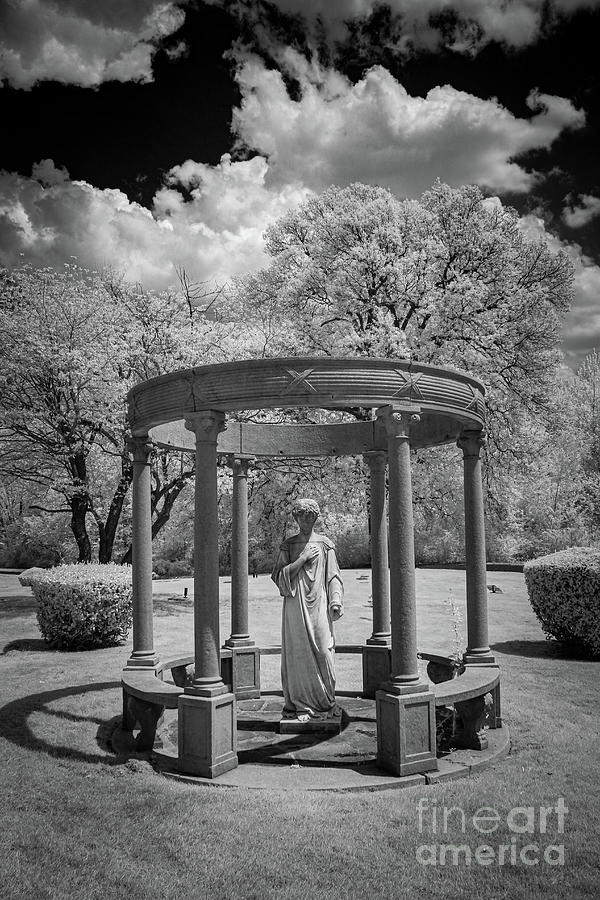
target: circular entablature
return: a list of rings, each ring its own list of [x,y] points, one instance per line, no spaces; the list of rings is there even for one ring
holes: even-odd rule
[[[256,409],[322,408],[331,410],[376,409],[387,406],[418,410],[420,420],[411,425],[411,445],[430,446],[454,441],[463,429],[482,429],[485,415],[484,388],[480,382],[463,372],[413,363],[405,360],[306,358],[287,358],[243,361],[176,371],[136,385],[128,394],[130,427],[135,435],[150,434],[158,444],[185,450],[194,450],[193,435],[185,429],[184,420],[197,412],[210,409],[228,413]],[[374,421],[361,421],[331,425],[250,425],[229,420],[227,430],[219,436],[218,452],[263,456],[311,456],[354,454],[386,447],[386,439],[381,424]]]

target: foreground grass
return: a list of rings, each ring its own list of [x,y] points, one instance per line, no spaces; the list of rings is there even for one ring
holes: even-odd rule
[[[144,759],[115,760],[105,744],[120,709],[118,678],[128,647],[69,655],[47,651],[39,640],[32,599],[12,581],[0,582],[0,619],[2,626],[0,737],[2,800],[0,819],[0,879],[5,897],[58,898],[194,898],[365,897],[374,894],[391,897],[536,897],[543,890],[554,898],[597,897],[598,862],[597,835],[600,825],[597,692],[599,663],[565,658],[545,640],[528,605],[520,574],[489,573],[505,593],[490,595],[490,633],[503,673],[503,711],[512,733],[512,754],[493,769],[468,779],[440,786],[364,794],[276,792],[191,787],[161,778]],[[453,572],[419,572],[420,647],[452,649],[452,629],[445,601],[450,589],[458,607],[463,607],[464,574]],[[512,845],[538,844],[540,863],[492,865],[465,864],[423,865],[416,860],[419,846],[443,844]],[[156,588],[155,642],[163,655],[190,645],[191,605],[166,599],[182,586],[159,584]],[[370,633],[369,584],[356,573],[345,573],[348,610],[337,631],[340,644],[361,641]],[[259,644],[277,643],[280,605],[267,578],[251,580],[251,626]],[[513,807],[535,807],[534,833],[514,834],[505,819]],[[496,809],[501,820],[494,834],[478,834],[471,817],[483,806]],[[549,815],[546,833],[540,833],[538,807],[555,805],[562,796],[567,807],[564,832],[559,834],[556,814]],[[564,844],[564,865],[549,865],[543,858],[544,847]],[[339,687],[350,685],[357,676],[349,661],[338,660]],[[427,801],[420,834],[417,806],[421,797]],[[443,808],[458,807],[449,817],[447,833],[443,832]],[[227,631],[226,583],[222,630]],[[276,669],[267,678],[276,681]]]

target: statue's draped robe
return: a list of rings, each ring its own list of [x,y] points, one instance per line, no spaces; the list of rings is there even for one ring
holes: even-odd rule
[[[342,606],[343,585],[333,543],[325,536],[314,534],[308,544],[318,546],[319,555],[300,569],[295,576],[290,577],[289,567],[299,556],[307,543],[296,534],[282,543],[272,577],[283,596],[282,629],[282,653],[281,672],[284,697],[284,716],[308,715],[314,718],[326,717],[335,711],[334,635],[331,606],[335,604]]]

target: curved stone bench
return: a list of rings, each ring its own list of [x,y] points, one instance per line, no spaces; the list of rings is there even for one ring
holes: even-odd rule
[[[183,692],[183,687],[162,680],[163,666],[144,671],[137,669],[124,670],[121,677],[121,683],[123,694],[123,707],[122,730],[132,732],[138,722],[140,730],[135,742],[135,748],[139,751],[151,750],[154,744],[157,727],[165,708],[177,709],[179,697]]]
[[[448,657],[427,653],[419,653],[420,657],[428,661],[428,675],[433,683],[431,689],[435,697],[437,728],[444,727],[444,721],[451,727],[450,739],[452,746],[463,749],[482,750],[487,748],[488,742],[483,729],[486,720],[489,727],[494,729],[502,726],[500,706],[500,675],[498,666],[488,665],[474,665],[464,667],[462,672],[456,674],[456,664]],[[444,707],[449,712],[443,716]]]
[[[123,693],[123,706],[122,729],[126,731],[133,731],[137,722],[141,728],[136,741],[136,749],[140,751],[152,750],[157,727],[165,708],[174,709],[178,708],[179,697],[183,694],[186,681],[186,668],[194,663],[194,655],[187,654],[177,656],[146,670],[139,668],[124,669],[121,678],[121,685]],[[226,648],[221,648],[221,663],[231,659],[232,651]],[[170,670],[174,684],[163,680],[165,670]],[[225,681],[230,691],[232,686]]]
[[[481,750],[487,748],[487,740],[481,730],[487,714],[489,728],[501,728],[500,705],[500,674],[497,666],[469,666],[453,678],[454,665],[450,657],[420,651],[419,657],[446,670],[445,678],[432,685],[436,708],[454,706],[458,719],[452,735],[452,741],[455,746],[467,749]],[[124,669],[121,678],[123,697],[122,730],[132,731],[138,722],[141,730],[136,739],[136,749],[140,751],[152,750],[157,727],[165,709],[176,709],[186,683],[186,668],[194,664],[194,655],[182,654],[166,661],[151,669]],[[337,645],[336,654],[362,654],[362,645]],[[260,655],[277,655],[281,653],[281,647],[259,648]],[[221,648],[221,661],[231,658],[231,650]],[[162,680],[169,669],[174,683]]]
[[[436,698],[436,706],[468,701],[492,692],[500,682],[499,668],[491,666],[474,666],[466,668],[464,672],[451,680],[433,684],[431,688]]]

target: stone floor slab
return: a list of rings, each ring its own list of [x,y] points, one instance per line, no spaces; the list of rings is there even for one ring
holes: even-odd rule
[[[212,780],[178,773],[177,710],[167,710],[154,747],[153,762],[164,775],[192,784],[267,790],[368,791],[394,789],[437,783],[464,777],[485,768],[508,753],[510,744],[507,726],[487,732],[489,747],[483,751],[456,750],[439,759],[438,772],[399,778],[379,769],[376,764],[377,744],[375,701],[346,696],[335,698],[343,711],[341,730],[338,734],[307,732],[299,734],[281,734],[278,727],[282,717],[283,701],[281,694],[269,694],[257,699],[237,701],[238,733],[238,767]],[[126,753],[128,746],[125,733],[117,731],[112,742],[117,752]]]

